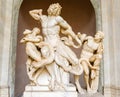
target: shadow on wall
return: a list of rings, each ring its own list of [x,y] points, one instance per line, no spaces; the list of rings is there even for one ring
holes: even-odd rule
[[[25,85],[29,83],[29,81],[26,70],[26,64],[25,66],[26,61],[26,57],[27,57],[25,53],[25,45],[20,44],[20,39],[23,37],[22,32],[26,29],[31,29],[34,27],[40,27],[40,22],[36,21],[30,16],[28,12],[29,10],[38,9],[43,9],[43,14],[47,14],[47,8],[48,8],[50,4],[58,2],[62,7],[62,11],[61,15],[72,27],[74,32],[75,30],[76,34],[78,32],[85,33],[89,35],[94,35],[96,30],[95,15],[95,13],[91,3],[90,0],[24,0],[22,4],[19,12],[18,27],[18,34],[17,51],[16,65],[15,80],[15,97],[19,97],[23,93],[25,86]],[[82,80],[79,82],[82,83],[82,86],[85,87],[84,81]],[[76,54],[77,54],[81,52],[78,50],[74,50]],[[71,81],[73,82],[73,77],[71,77]]]

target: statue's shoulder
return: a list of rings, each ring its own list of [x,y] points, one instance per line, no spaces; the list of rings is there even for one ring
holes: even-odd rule
[[[42,21],[46,20],[47,19],[47,15],[41,15],[40,18]]]
[[[64,20],[63,19],[61,16],[57,16],[56,19],[56,21],[60,22]]]

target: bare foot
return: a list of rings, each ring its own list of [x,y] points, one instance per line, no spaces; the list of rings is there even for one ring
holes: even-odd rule
[[[48,86],[51,91],[52,89],[52,92],[55,88],[55,82],[52,78],[50,82],[49,81],[49,86]]]
[[[85,90],[81,88],[82,89],[78,89],[78,92],[81,94],[85,94]]]
[[[87,91],[89,94],[92,94],[92,89],[88,88]]]
[[[71,70],[69,72],[76,75],[81,75],[83,73],[83,69],[82,66],[78,65],[74,66],[72,66]]]
[[[75,82],[76,86],[77,89],[80,94],[85,94],[85,90],[82,89],[79,82],[77,82],[79,81]]]

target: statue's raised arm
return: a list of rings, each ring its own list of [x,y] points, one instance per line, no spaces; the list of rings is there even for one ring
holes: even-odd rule
[[[40,19],[42,15],[42,9],[37,9],[29,11],[29,14],[36,20],[40,20]]]

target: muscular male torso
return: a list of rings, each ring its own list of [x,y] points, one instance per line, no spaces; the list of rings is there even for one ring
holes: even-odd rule
[[[96,51],[98,48],[99,44],[94,41],[94,38],[88,38],[88,40],[84,43],[83,48],[81,55],[82,58],[87,58],[88,59],[93,56],[95,50]]]
[[[58,42],[60,39],[59,34],[60,30],[60,26],[59,26],[57,21],[56,20],[57,17],[53,16],[54,17],[46,16],[42,16],[41,19],[41,23],[43,30],[42,28],[42,32],[45,38],[44,38],[46,42],[50,43],[53,47],[57,46]]]

